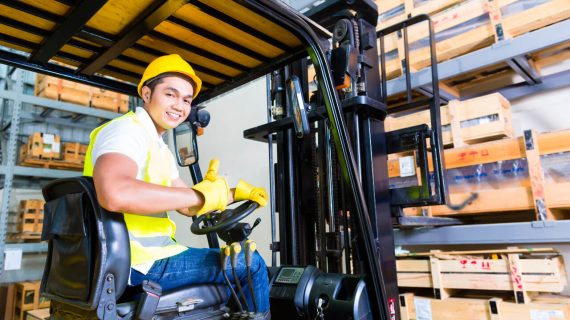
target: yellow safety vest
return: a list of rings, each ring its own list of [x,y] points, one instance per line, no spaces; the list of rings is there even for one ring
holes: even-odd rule
[[[188,248],[177,243],[174,239],[176,228],[175,223],[167,217],[166,212],[158,214],[150,215],[143,215],[124,213],[124,217],[129,234],[130,241],[131,261],[131,265],[136,265],[149,263],[175,255],[187,249]],[[171,152],[168,150],[161,151],[153,139],[151,134],[147,131],[147,136],[149,148],[143,180],[146,182],[167,186],[171,185],[172,170],[176,169],[173,165],[174,161]],[[90,135],[90,142],[86,154],[83,175],[92,177],[94,166],[92,162],[92,150],[98,134],[106,126],[110,123],[116,121],[132,121],[142,127],[136,114],[131,111],[124,115],[102,125],[93,130]]]

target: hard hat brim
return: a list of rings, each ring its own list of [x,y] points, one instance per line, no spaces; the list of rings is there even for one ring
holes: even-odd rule
[[[193,87],[194,90],[193,95],[193,99],[195,99],[199,92],[200,92],[202,84],[202,80],[197,76],[196,75],[185,72],[179,71],[181,70],[175,70],[177,71],[165,72],[164,72],[152,78],[147,80],[143,83],[139,83],[137,90],[138,94],[142,99],[142,89],[145,85],[151,81],[160,77],[165,74],[169,74],[169,76],[177,76],[176,74],[182,75],[187,77],[191,79],[193,83],[191,83]]]

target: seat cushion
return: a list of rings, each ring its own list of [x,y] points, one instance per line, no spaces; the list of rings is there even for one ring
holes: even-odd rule
[[[193,300],[197,302],[194,306],[195,309],[202,309],[214,306],[224,305],[227,300],[227,289],[225,285],[203,284],[199,285],[195,285],[163,293],[160,299],[157,309],[159,313],[170,311],[177,310],[179,305],[183,304],[189,300]]]
[[[210,308],[217,309],[225,304],[227,300],[227,290],[225,285],[203,284],[198,285],[194,285],[169,291],[162,294],[157,309],[157,314],[179,311],[179,306],[184,312],[184,309],[191,310],[197,310]],[[117,304],[117,313],[122,318],[131,318],[135,314],[140,293],[138,294],[128,290],[131,298],[137,300],[126,301],[126,299],[121,299],[122,303]]]

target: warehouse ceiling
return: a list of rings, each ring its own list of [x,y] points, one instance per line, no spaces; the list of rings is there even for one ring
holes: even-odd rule
[[[219,92],[243,82],[245,78],[258,77],[267,72],[268,67],[296,59],[305,51],[302,43],[294,34],[276,22],[264,17],[260,9],[245,1],[191,0],[142,0],[134,1],[112,0],[69,0],[47,1],[25,0],[1,0],[0,5],[0,44],[13,50],[0,50],[0,62],[43,71],[51,70],[54,75],[71,75],[84,82],[131,94],[136,92],[134,88],[148,63],[158,56],[171,53],[178,53],[192,65],[203,81],[204,94],[201,100],[210,97],[212,92]],[[118,79],[122,82],[107,81],[106,77]],[[55,65],[54,61],[66,66]]]

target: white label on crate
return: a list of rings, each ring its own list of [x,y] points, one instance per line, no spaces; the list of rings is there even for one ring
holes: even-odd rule
[[[564,319],[564,313],[560,310],[536,310],[531,309],[530,314],[530,316],[531,320],[547,320],[560,319]]]
[[[60,143],[53,143],[52,146],[52,152],[56,153],[60,152]]]
[[[5,257],[4,270],[17,270],[21,269],[22,257],[22,250],[20,249],[7,249],[5,252]]]
[[[52,134],[43,134],[43,143],[46,144],[53,144],[55,139],[55,136]]]
[[[432,320],[432,317],[431,302],[429,299],[414,297],[414,303],[416,310],[416,319],[419,320]]]
[[[416,173],[415,160],[414,156],[407,156],[399,158],[400,176],[401,177],[405,177],[414,176]]]

